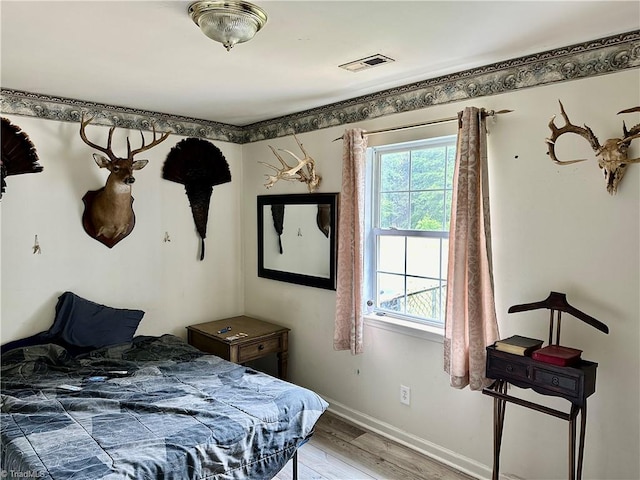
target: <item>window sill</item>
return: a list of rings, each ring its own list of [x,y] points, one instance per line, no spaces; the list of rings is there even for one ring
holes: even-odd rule
[[[439,343],[443,343],[444,329],[417,323],[388,316],[382,315],[369,314],[364,316],[364,321],[365,325],[390,331],[401,334],[408,335]]]

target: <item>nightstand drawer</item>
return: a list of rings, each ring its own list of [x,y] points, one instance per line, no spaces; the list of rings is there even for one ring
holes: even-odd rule
[[[534,366],[532,369],[532,380],[534,384],[550,391],[556,392],[561,395],[575,396],[579,395],[581,376],[577,375],[569,375],[555,371],[551,371],[547,369]]]
[[[280,336],[272,338],[261,340],[262,341],[240,345],[238,351],[238,362],[243,363],[263,356],[269,353],[276,353],[282,350],[281,337]]]
[[[487,377],[492,378],[506,378],[512,380],[516,380],[529,381],[529,372],[528,365],[520,361],[517,357],[510,359],[501,358],[497,356],[489,356],[487,359]]]

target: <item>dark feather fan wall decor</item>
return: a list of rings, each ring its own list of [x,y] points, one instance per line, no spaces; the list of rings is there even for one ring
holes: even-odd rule
[[[213,186],[230,182],[231,176],[228,163],[220,150],[213,144],[205,140],[197,138],[187,138],[177,143],[168,154],[163,167],[162,177],[167,180],[183,184],[189,201],[197,232],[201,238],[200,260],[204,260],[208,215]]]
[[[7,118],[1,117],[1,159],[0,163],[1,177],[0,199],[1,199],[6,187],[5,177],[12,175],[31,173],[40,173],[44,168],[38,164],[38,156],[35,147],[25,132],[19,127],[13,124]]]
[[[271,207],[272,216],[273,220],[274,228],[278,236],[279,250],[280,254],[283,254],[282,239],[281,237],[283,233],[284,226],[284,222],[285,204],[273,204]]]

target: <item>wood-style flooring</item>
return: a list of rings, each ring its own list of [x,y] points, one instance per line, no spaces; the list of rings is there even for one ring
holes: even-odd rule
[[[325,412],[316,425],[314,434],[310,440],[298,450],[298,480],[369,480],[374,479],[397,480],[471,480],[472,478],[404,446],[347,422],[329,412]],[[274,480],[293,480],[292,461],[280,472]]]

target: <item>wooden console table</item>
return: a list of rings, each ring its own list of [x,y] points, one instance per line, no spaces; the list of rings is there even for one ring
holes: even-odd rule
[[[235,363],[243,363],[260,358],[272,353],[276,353],[278,360],[278,377],[286,381],[288,365],[288,336],[289,328],[245,316],[239,316],[230,318],[193,325],[187,327],[189,344],[203,351],[208,352]],[[246,334],[238,338],[237,334]],[[225,330],[230,326],[230,330]]]
[[[494,397],[494,451],[492,480],[499,480],[499,464],[506,403],[512,403],[565,420],[569,422],[569,480],[581,480],[584,452],[587,406],[587,398],[595,392],[597,363],[583,360],[572,366],[559,366],[535,360],[527,356],[517,355],[497,350],[494,346],[487,346],[486,377],[496,380],[490,387],[483,389],[483,393]],[[513,306],[509,308],[509,313],[545,308],[550,310],[549,345],[554,343],[554,324],[556,319],[555,344],[559,344],[561,325],[561,312],[567,312],[604,333],[608,333],[608,326],[578,310],[567,303],[565,294],[552,292],[544,301]],[[568,413],[507,394],[507,388],[509,384],[526,389],[531,389],[542,395],[560,397],[569,401],[571,405]],[[580,417],[580,429],[578,438],[577,425],[578,414]]]

